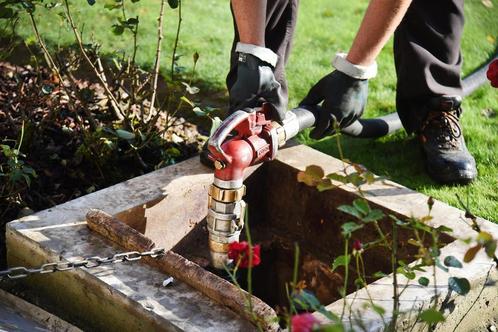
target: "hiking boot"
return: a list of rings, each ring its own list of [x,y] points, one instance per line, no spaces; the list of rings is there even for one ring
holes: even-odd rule
[[[477,175],[477,171],[474,159],[467,149],[465,143],[461,126],[459,121],[462,111],[460,106],[461,102],[461,97],[457,96],[441,96],[430,100],[428,105],[429,111],[418,133],[426,159],[426,167],[428,173],[435,181],[446,184],[465,184],[469,183],[475,179]]]

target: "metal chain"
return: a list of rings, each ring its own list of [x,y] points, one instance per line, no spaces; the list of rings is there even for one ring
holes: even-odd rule
[[[151,250],[143,252],[134,251],[114,254],[113,256],[104,257],[94,256],[86,258],[82,260],[61,262],[46,263],[37,268],[29,268],[21,266],[7,269],[0,272],[0,281],[7,279],[15,279],[24,278],[34,274],[44,274],[71,270],[82,267],[89,268],[95,268],[104,265],[108,265],[116,263],[135,261],[139,260],[143,257],[149,257],[154,258],[162,256],[167,252],[162,248],[155,248]]]

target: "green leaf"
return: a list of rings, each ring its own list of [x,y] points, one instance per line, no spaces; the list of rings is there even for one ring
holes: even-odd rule
[[[292,299],[298,299],[306,308],[310,308],[314,310],[317,310],[320,306],[321,305],[319,301],[314,294],[309,291],[303,290],[302,290]]]
[[[180,100],[190,105],[191,107],[195,107],[195,104],[191,101],[185,96],[183,96],[179,99],[182,99]]]
[[[445,319],[442,313],[432,308],[431,308],[424,311],[420,314],[419,319],[430,324],[438,323],[444,321]]]
[[[318,331],[323,332],[344,332],[345,330],[342,324],[340,323],[336,323],[334,324],[322,326],[318,329]]]
[[[487,232],[483,231],[482,231],[478,234],[477,239],[477,241],[478,243],[483,245],[488,242],[493,240],[493,238],[491,234]]]
[[[31,179],[28,175],[24,174],[22,176],[25,180],[25,181],[28,186],[29,188],[31,184]]]
[[[466,295],[470,290],[470,285],[469,281],[465,278],[450,277],[448,280],[448,285],[449,289],[450,289],[461,295]]]
[[[23,173],[24,173],[31,176],[36,178],[37,176],[37,175],[35,171],[32,167],[28,166],[23,166],[22,169]]]
[[[333,271],[337,269],[338,267],[342,266],[346,266],[348,265],[350,256],[342,255],[337,257],[336,257],[333,262],[331,270]]]
[[[359,219],[363,218],[362,217],[361,213],[354,207],[349,205],[342,205],[337,208],[338,210],[351,215]]]
[[[484,245],[486,254],[489,256],[487,257],[493,258],[495,254],[497,247],[497,241],[489,241]]]
[[[199,88],[194,86],[190,86],[189,84],[185,82],[181,82],[185,87],[187,92],[192,95],[197,94],[200,90]]]
[[[366,183],[366,182],[363,178],[359,173],[355,172],[356,173],[349,174],[347,177],[348,180],[346,180],[355,186],[358,187]]]
[[[367,184],[372,184],[376,181],[376,177],[375,176],[372,172],[368,171],[363,174],[363,178],[366,180]]]
[[[385,313],[385,309],[382,307],[378,305],[374,304],[372,304],[372,309],[381,316],[383,316]]]
[[[351,235],[351,233],[363,227],[363,225],[358,224],[354,222],[347,222],[341,226],[342,230],[342,234],[345,236],[347,236]]]
[[[468,249],[464,256],[464,262],[468,263],[472,261],[475,257],[478,252],[482,247],[483,246],[479,244],[475,246]]]
[[[168,156],[173,157],[177,157],[181,156],[181,151],[178,149],[174,147],[170,147],[165,151]]]
[[[366,215],[369,213],[370,209],[370,208],[367,201],[364,199],[355,199],[353,202],[353,206],[361,213],[364,215]]]
[[[21,1],[21,3],[22,7],[26,9],[28,12],[32,13],[34,12],[36,8],[32,2],[30,1]]]
[[[125,130],[121,129],[118,129],[115,131],[117,136],[122,139],[128,140],[132,140],[135,138],[135,134]]]
[[[326,310],[324,306],[320,304],[319,300],[316,297],[313,293],[307,290],[299,290],[292,293],[291,299],[295,306],[297,310],[316,311],[320,312],[328,318],[333,321],[338,321],[338,317],[332,313]]]
[[[217,110],[217,108],[208,106],[205,106],[204,108],[204,112],[207,114],[209,114]]]
[[[382,278],[387,276],[387,274],[383,272],[379,271],[375,272],[372,276],[372,277],[377,278]]]
[[[340,318],[335,314],[330,311],[329,311],[322,305],[315,311],[317,311],[323,315],[331,321],[338,322],[339,322]],[[345,330],[331,330],[334,331],[338,331],[342,332]],[[342,324],[338,323],[336,324],[341,327],[342,327]]]
[[[335,188],[337,187],[332,183],[332,182],[330,179],[326,178],[324,179],[322,179],[322,180],[316,187],[319,192],[321,192]]]
[[[324,170],[319,166],[315,165],[311,165],[306,167],[305,172],[309,175],[315,178],[320,179],[324,177]]]
[[[356,278],[354,281],[354,283],[357,289],[360,289],[366,286],[366,285],[362,278]]]
[[[125,22],[129,25],[137,25],[139,22],[138,17],[134,18],[130,18]]]
[[[215,117],[212,119],[212,123],[210,131],[210,138],[214,133],[217,129],[218,129],[222,122],[222,121],[219,117]]]
[[[437,226],[436,230],[443,233],[449,233],[453,232],[453,229],[450,228],[443,225],[442,225],[438,227]]]
[[[198,52],[194,52],[193,55],[193,59],[194,65],[198,62],[199,58],[199,54]]]
[[[442,270],[446,272],[450,271],[449,270],[449,269],[442,264],[441,263],[440,259],[439,258],[435,258],[435,265],[438,267]]]
[[[444,260],[444,265],[448,267],[461,268],[464,266],[462,264],[456,257],[452,256],[446,256]]]
[[[324,175],[324,173],[323,169],[319,166],[313,165],[311,165],[306,167],[305,171],[303,173],[302,171],[298,173],[297,178],[298,182],[300,182],[304,183],[309,186],[317,186],[321,181]]]
[[[337,173],[332,173],[327,175],[327,178],[340,182],[345,183],[347,182],[347,177],[343,175],[341,175]]]
[[[180,0],[168,0],[168,5],[169,3],[170,8],[175,9],[178,7],[179,3],[179,1],[182,1]]]
[[[422,263],[423,264],[419,264],[412,266],[411,265],[411,269],[414,271],[417,271],[426,272],[426,268],[425,270],[426,265]]]
[[[399,273],[403,275],[408,279],[411,280],[415,279],[416,275],[408,266],[404,266],[406,267],[398,267],[397,269],[397,273]]]
[[[429,279],[425,277],[421,277],[418,279],[418,283],[423,286],[428,286],[429,284]]]
[[[366,217],[362,218],[362,221],[367,222],[377,221],[381,219],[385,216],[384,212],[378,209],[373,209],[375,210],[371,210]]]
[[[118,35],[122,35],[124,31],[124,29],[123,25],[119,24],[116,24],[112,25],[112,30],[113,34]]]
[[[9,158],[12,157],[13,153],[12,154],[12,149],[7,145],[4,144],[0,145],[0,146],[2,149],[2,151],[5,157]]]
[[[205,116],[206,116],[206,114],[201,108],[196,106],[192,109],[195,114],[200,117]]]
[[[429,250],[432,257],[439,257],[441,253],[440,249],[437,247],[431,247]]]
[[[112,10],[119,9],[121,7],[120,4],[116,4],[108,3],[109,4],[105,4],[104,7],[105,9]]]

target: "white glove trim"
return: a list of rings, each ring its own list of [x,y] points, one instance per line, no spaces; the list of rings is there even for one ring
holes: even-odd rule
[[[332,62],[332,66],[338,70],[351,77],[358,79],[367,79],[374,78],[377,74],[377,63],[375,62],[368,66],[356,65],[350,62],[346,59],[347,53],[337,53],[335,57]]]
[[[278,60],[278,55],[270,49],[260,46],[251,44],[247,44],[239,42],[238,41],[235,51],[238,52],[250,54],[268,63],[272,66],[275,67]]]

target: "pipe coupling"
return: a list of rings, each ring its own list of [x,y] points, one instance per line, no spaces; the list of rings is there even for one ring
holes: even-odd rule
[[[209,189],[208,202],[207,228],[209,233],[209,247],[212,266],[218,269],[223,269],[228,262],[228,258],[229,244],[239,240],[241,230],[243,229],[246,204],[242,199],[245,193],[245,185],[235,189],[223,189],[211,184]]]

